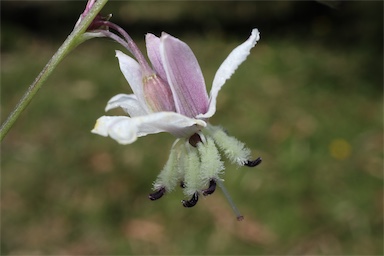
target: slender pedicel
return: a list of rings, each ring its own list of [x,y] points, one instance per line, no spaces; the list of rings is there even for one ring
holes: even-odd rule
[[[166,191],[167,190],[163,187],[159,189],[153,193],[149,194],[148,198],[153,201],[154,200],[160,199],[165,193]]]
[[[195,206],[198,201],[198,192],[195,192],[190,200],[186,201],[188,200],[182,200],[182,202],[183,206],[189,208]]]
[[[245,164],[244,162],[244,165],[250,167],[254,167],[258,165],[262,162],[262,158],[260,157],[258,157],[258,158],[252,161],[248,160]]]
[[[223,192],[225,197],[227,198],[227,200],[232,208],[235,214],[238,221],[242,221],[244,218],[244,217],[240,212],[234,203],[231,197],[225,187],[223,183],[220,179],[215,180]]]
[[[211,195],[213,192],[214,194],[214,192],[216,188],[216,181],[213,179],[211,179],[209,185],[210,186],[206,189],[202,190],[202,194],[205,196]]]
[[[145,58],[138,47],[126,31],[119,26],[109,21],[98,21],[97,23],[105,26],[115,30],[124,37],[126,43],[123,43],[122,40],[116,39],[116,37],[110,35],[114,33],[109,33],[105,31],[103,31],[104,35],[116,41],[128,49],[137,60],[142,67],[146,70],[151,70],[151,69]]]

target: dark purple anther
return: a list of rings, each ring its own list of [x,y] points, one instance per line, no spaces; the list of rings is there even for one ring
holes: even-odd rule
[[[163,187],[159,189],[153,193],[149,194],[148,198],[153,201],[159,199],[164,195],[166,191],[164,187]]]
[[[190,200],[186,201],[188,200],[182,200],[182,202],[183,206],[189,208],[195,206],[198,201],[198,192],[195,192]]]
[[[196,133],[192,135],[189,139],[190,146],[191,144],[194,147],[196,147],[197,143],[202,142],[201,138],[199,134]]]
[[[244,162],[244,165],[250,167],[254,167],[258,165],[262,162],[262,158],[260,157],[258,157],[258,158],[252,161],[248,160],[245,164]]]
[[[216,181],[213,179],[211,179],[209,185],[209,187],[207,189],[203,190],[202,191],[203,195],[206,196],[210,195],[215,191],[216,187]]]

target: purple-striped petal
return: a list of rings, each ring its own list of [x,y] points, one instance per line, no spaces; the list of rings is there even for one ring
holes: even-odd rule
[[[147,35],[146,33],[146,42],[147,54],[154,69],[161,78],[166,82],[167,78],[163,65],[160,52],[160,38],[159,38],[152,34],[148,33]]]
[[[145,109],[148,113],[152,112],[167,111],[175,111],[175,106],[173,97],[172,92],[167,82],[160,77],[156,75],[154,71],[150,70],[144,71],[145,67],[140,66],[134,59],[123,53],[119,51],[116,51],[116,57],[118,58],[121,71],[130,85],[139,102]],[[143,72],[152,72],[152,74],[149,74],[143,77]]]
[[[200,67],[196,58],[189,46],[180,40],[165,33],[163,33],[160,39],[160,49],[162,60],[167,77],[168,82],[171,88],[174,98],[177,112],[188,117],[194,117],[200,114],[206,113],[208,109],[208,97],[203,76]]]

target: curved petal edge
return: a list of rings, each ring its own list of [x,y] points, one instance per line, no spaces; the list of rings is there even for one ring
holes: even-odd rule
[[[251,33],[251,36],[243,43],[235,48],[228,56],[221,65],[217,71],[215,75],[210,93],[210,99],[208,111],[204,114],[201,114],[195,117],[198,118],[208,118],[214,115],[216,111],[216,101],[219,91],[226,81],[230,78],[241,63],[244,62],[247,57],[250,53],[250,50],[255,46],[257,42],[260,38],[260,34],[258,29],[254,28]]]
[[[137,140],[138,137],[144,136],[161,132],[167,132],[172,134],[177,137],[187,137],[200,130],[207,125],[203,120],[190,118],[173,112],[157,112],[149,115],[133,117],[132,118],[124,116],[102,116],[97,120],[94,128],[91,132],[105,137],[109,136],[121,144],[130,144]]]

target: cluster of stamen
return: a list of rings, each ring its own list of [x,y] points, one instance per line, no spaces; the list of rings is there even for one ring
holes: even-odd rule
[[[237,215],[239,220],[243,218],[234,205],[228,193],[223,186],[221,179],[214,177],[210,177],[208,186],[206,189],[202,189],[194,192],[189,200],[181,200],[183,206],[189,208],[194,206],[198,203],[200,192],[204,196],[208,196],[214,193],[216,188],[218,182],[220,186],[224,191],[223,191],[225,195],[230,202],[232,207]],[[193,148],[197,148],[199,145],[199,143],[205,143],[206,139],[203,134],[196,133],[189,137],[188,142]],[[149,194],[149,200],[156,200],[162,197],[168,190],[163,186],[157,188],[154,193]],[[244,160],[242,163],[243,166],[254,167],[258,165],[263,161],[259,156],[256,160]],[[184,189],[187,187],[183,179],[180,183],[180,187]]]

